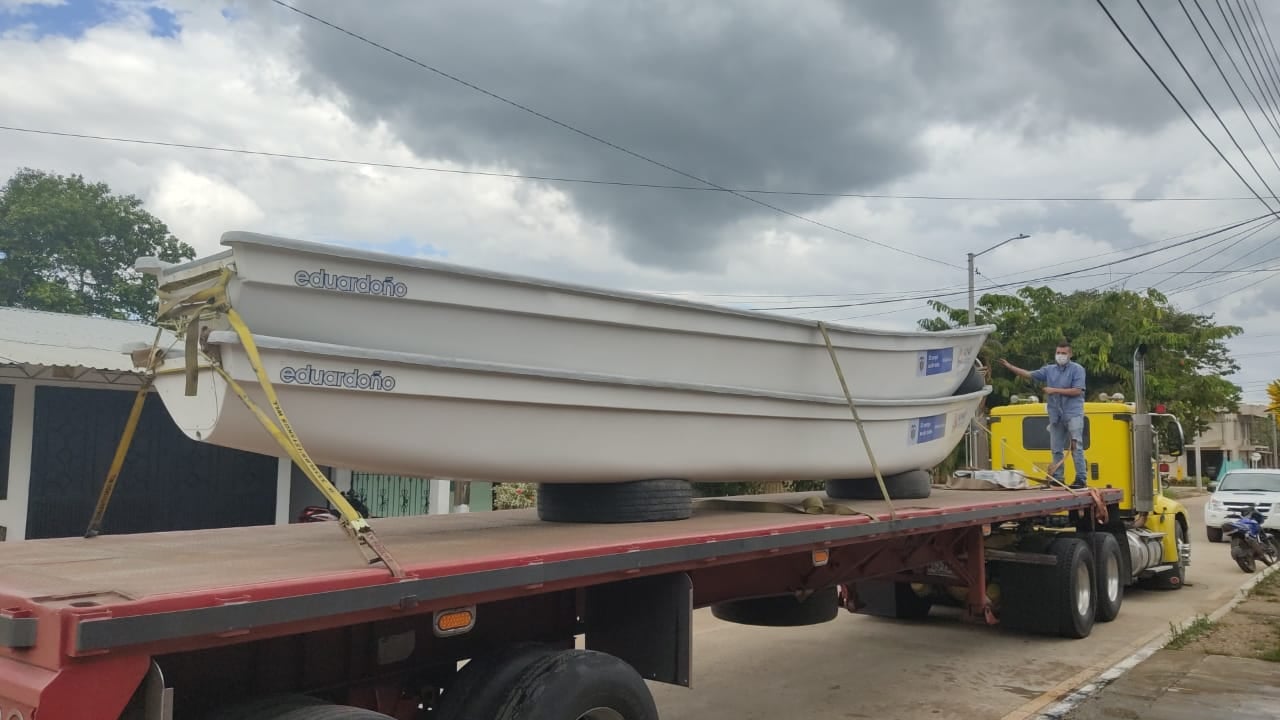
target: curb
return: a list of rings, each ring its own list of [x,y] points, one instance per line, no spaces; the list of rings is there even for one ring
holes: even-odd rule
[[[1031,720],[1060,720],[1087,700],[1094,696],[1162,648],[1169,642],[1176,630],[1172,629],[1162,632],[1152,640],[1145,641],[1137,650],[1093,676],[1085,682],[1067,690],[1056,702],[1038,710],[1021,709],[1010,715]],[[1248,591],[1271,575],[1280,571],[1280,562],[1255,574],[1239,586],[1229,601],[1212,612],[1207,619],[1216,622],[1246,599]],[[1185,627],[1201,616],[1197,614],[1185,619],[1174,627]]]

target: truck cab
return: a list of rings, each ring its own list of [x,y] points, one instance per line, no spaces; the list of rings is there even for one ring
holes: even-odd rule
[[[1187,511],[1181,503],[1164,495],[1156,468],[1158,456],[1150,421],[1159,417],[1172,441],[1164,453],[1175,458],[1182,454],[1184,441],[1181,425],[1175,416],[1162,412],[1145,414],[1145,429],[1139,402],[1126,402],[1121,395],[1102,395],[1084,404],[1085,419],[1083,435],[1087,486],[1098,489],[1113,488],[1124,493],[1117,509],[1131,548],[1133,581],[1147,579],[1171,588],[1181,585],[1190,554]],[[990,409],[989,416],[992,467],[1019,471],[1033,481],[1046,479],[1052,462],[1049,440],[1047,405],[1036,397],[1013,397],[1009,405]],[[1063,477],[1070,479],[1076,475],[1070,452],[1065,453]],[[1154,546],[1158,540],[1158,559]]]

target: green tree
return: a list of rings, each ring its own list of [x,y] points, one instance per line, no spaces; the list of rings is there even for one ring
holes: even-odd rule
[[[194,250],[171,234],[165,224],[142,208],[142,201],[133,195],[114,195],[104,183],[90,183],[78,175],[65,176],[24,168],[11,177],[0,191],[0,305],[94,316],[150,321],[154,316],[155,280],[132,269],[136,258],[152,255],[173,263],[194,257]]]
[[[997,327],[981,352],[982,362],[992,368],[992,392],[988,406],[1007,404],[1011,395],[1036,393],[1035,389],[997,364],[1003,358],[1018,366],[1033,370],[1050,361],[1056,343],[1064,338],[1072,343],[1074,359],[1088,371],[1088,398],[1096,398],[1099,393],[1120,393],[1133,400],[1132,355],[1138,344],[1147,344],[1147,396],[1151,405],[1162,403],[1181,420],[1189,438],[1205,430],[1218,412],[1236,412],[1240,401],[1240,387],[1223,377],[1239,370],[1224,343],[1242,332],[1240,327],[1216,325],[1210,316],[1178,311],[1159,291],[1080,291],[1064,295],[1046,287],[1025,287],[1012,295],[984,294],[976,308],[976,321]],[[936,302],[931,305],[940,316],[920,321],[920,326],[930,331],[959,327],[967,321],[967,311]]]

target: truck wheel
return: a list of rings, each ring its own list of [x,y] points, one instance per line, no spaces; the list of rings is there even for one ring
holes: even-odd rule
[[[922,470],[914,470],[884,477],[885,487],[891,499],[922,499],[930,496],[932,487],[932,478],[929,472]],[[878,481],[874,478],[834,479],[826,480],[826,494],[833,499],[847,499],[880,500],[882,496]]]
[[[862,606],[857,609],[857,613],[875,616],[900,619],[921,619],[928,616],[932,606],[932,601],[916,592],[911,583],[882,581],[864,581],[853,584],[854,593]]]
[[[837,588],[833,587],[815,592],[802,602],[790,594],[759,598],[752,598],[713,604],[711,609],[713,617],[736,624],[771,627],[794,627],[815,625],[833,620],[839,614],[840,602]]]
[[[557,650],[546,645],[521,643],[472,659],[459,671],[440,699],[434,716],[442,720],[464,720],[495,717],[502,701],[502,694],[535,662],[545,657],[555,654]]]
[[[1107,532],[1091,533],[1091,546],[1096,568],[1096,583],[1095,590],[1097,598],[1096,619],[1101,622],[1110,622],[1119,615],[1123,599],[1124,590],[1123,563],[1120,552],[1120,547],[1114,535]]]
[[[1181,588],[1185,584],[1186,566],[1182,559],[1180,551],[1179,555],[1173,568],[1156,574],[1151,579],[1149,583],[1150,587],[1157,589],[1175,590]],[[1175,546],[1180,547],[1187,544],[1188,540],[1186,528],[1180,520],[1175,520]]]
[[[537,491],[537,515],[542,521],[573,523],[627,523],[684,520],[692,515],[692,486],[688,481],[676,479],[655,479],[621,483],[589,484],[539,484]]]
[[[1059,597],[1057,612],[1059,634],[1065,637],[1080,639],[1088,636],[1091,632],[1097,611],[1096,567],[1090,547],[1082,540],[1075,538],[1063,538],[1053,542],[1048,549],[1059,559],[1056,569],[1058,578],[1057,589]]]
[[[1208,542],[1213,543],[1218,543],[1222,542],[1223,536],[1223,532],[1221,528],[1216,528],[1206,527],[1206,534]]]
[[[1013,562],[995,562],[998,571],[1000,604],[999,623],[1008,629],[1073,638],[1083,638],[1090,634],[1095,621],[1097,600],[1094,559],[1089,544],[1078,538],[1063,538],[1052,541],[1044,550],[1030,550],[1056,556],[1055,565],[1036,565]]]
[[[630,665],[615,657],[604,653],[576,649],[556,653],[542,658],[532,664],[506,692],[497,714],[493,716],[471,713],[468,718],[492,717],[496,720],[659,720],[656,704],[644,680]]]

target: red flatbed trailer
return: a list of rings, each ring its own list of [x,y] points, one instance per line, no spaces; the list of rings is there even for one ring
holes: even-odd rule
[[[602,525],[543,523],[532,510],[372,520],[374,528],[409,576],[397,582],[382,565],[368,566],[336,522],[0,543],[0,720],[199,719],[221,705],[276,693],[308,693],[349,707],[324,717],[446,717],[486,718],[501,704],[501,718],[580,718],[565,691],[536,709],[503,695],[513,683],[524,688],[565,681],[522,649],[529,642],[576,665],[573,689],[634,696],[639,678],[690,685],[692,609],[713,606],[747,624],[801,624],[831,619],[819,605],[836,596],[845,608],[895,617],[920,611],[920,595],[904,595],[914,582],[968,587],[966,611],[973,620],[997,621],[986,596],[988,574],[998,566],[1008,568],[1000,620],[1033,631],[1083,636],[1093,627],[1092,606],[1074,629],[1065,628],[1073,587],[1052,587],[1092,537],[1114,532],[1118,489],[1075,494],[1060,490],[974,491],[936,489],[928,499],[894,501],[895,520],[883,501],[838,501],[843,513],[760,512],[822,496],[816,493],[697,502],[691,519],[671,522]],[[617,717],[638,720],[658,717],[647,698],[623,697]],[[286,701],[254,718],[291,718]],[[589,652],[572,650],[581,635]],[[456,670],[466,658],[475,671]]]

